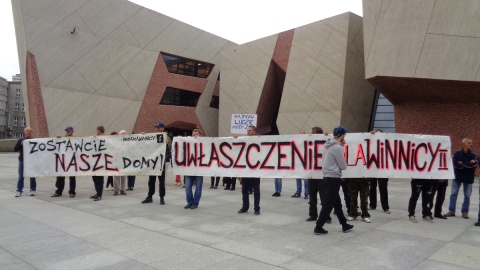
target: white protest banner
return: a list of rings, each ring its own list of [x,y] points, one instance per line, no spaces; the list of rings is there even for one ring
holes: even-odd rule
[[[247,134],[247,127],[250,126],[256,126],[257,124],[257,115],[255,114],[232,114],[231,123],[231,134]]]
[[[299,178],[322,178],[322,153],[325,143],[330,137],[319,134],[303,135],[255,136],[212,138],[175,137],[172,145],[174,174],[188,175],[247,177],[265,177],[272,178],[276,177]],[[344,178],[368,177],[373,178],[400,178],[453,179],[453,169],[450,158],[450,151],[451,145],[449,136],[438,136],[380,133],[373,134],[367,133],[350,134],[346,135],[345,156],[348,167],[343,173]]]
[[[148,134],[124,135],[87,137],[71,137],[34,139],[24,140],[24,177],[61,176],[111,175],[161,175],[165,161],[166,143],[166,133],[152,133]]]

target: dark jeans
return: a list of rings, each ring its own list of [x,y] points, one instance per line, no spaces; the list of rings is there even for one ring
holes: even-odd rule
[[[165,170],[163,170],[161,175],[158,176],[159,182],[159,194],[162,199],[164,197],[166,193],[165,186]],[[155,191],[155,184],[157,176],[155,175],[151,175],[150,177],[149,175],[148,188],[149,186],[148,197],[150,197],[150,198],[154,195]]]
[[[340,183],[344,197],[344,201],[347,209],[347,213],[350,213],[351,208],[350,207],[350,196],[348,186],[349,188],[349,179],[342,179],[342,180]]]
[[[249,192],[252,188],[253,189],[254,197],[254,211],[260,211],[260,205],[259,207],[260,199],[260,178],[242,178],[242,203],[243,201],[242,208],[244,210],[248,210],[249,208]]]
[[[387,188],[388,184],[388,178],[370,178],[370,205],[369,203],[370,208],[375,209],[377,206],[377,190],[376,192],[377,185],[377,181],[378,183],[381,204],[384,211],[389,210],[388,197],[388,192]]]
[[[412,179],[411,184],[411,191],[412,193],[409,202],[408,211],[410,216],[415,216],[415,210],[418,198],[422,193],[422,216],[424,217],[428,216],[432,216],[429,206],[430,197],[431,197],[433,189],[432,181],[424,179]]]
[[[130,188],[134,188],[135,180],[136,180],[136,176],[128,176],[127,179],[127,187]]]
[[[23,160],[19,160],[18,174],[19,174],[18,180],[17,183],[17,191],[22,192],[23,192],[24,185],[23,166]],[[31,179],[30,177],[30,190],[32,191],[36,191],[36,178],[32,177]]]
[[[325,187],[325,193],[324,199],[320,213],[318,220],[317,218],[316,226],[320,228],[323,227],[331,212],[333,208],[340,223],[342,225],[346,224],[347,221],[345,217],[342,209],[341,200],[339,194],[341,179],[339,178],[335,178],[323,177],[323,187]]]
[[[446,192],[448,184],[448,180],[429,180],[432,181],[433,187],[432,192],[429,203],[429,207],[430,211],[431,211],[433,207],[433,203],[435,195],[436,194],[437,194],[436,198],[434,211],[434,215],[441,215],[442,211],[442,207],[446,196]]]
[[[308,179],[309,195],[310,200],[309,203],[309,216],[316,219],[318,217],[317,202],[317,193],[319,194],[321,203],[323,206],[325,194],[325,188],[323,185],[323,179]],[[327,220],[331,220],[330,214],[329,213]]]
[[[218,186],[220,179],[220,177],[213,177],[212,175],[211,180],[211,184],[212,188],[213,186]],[[215,181],[215,185],[214,184]]]
[[[113,186],[113,176],[108,176],[107,179],[106,188],[108,188],[110,186],[114,187]]]
[[[96,196],[97,195],[101,197],[103,192],[104,178],[104,176],[92,176],[92,177],[94,184],[96,192]]]
[[[55,192],[55,194],[62,195],[64,189],[65,183],[65,177],[60,177],[60,176],[56,178],[56,182],[55,185],[57,189]],[[76,190],[76,180],[75,176],[70,176],[69,179],[69,192],[67,193],[71,194],[76,195],[75,188]]]
[[[226,189],[228,189],[235,190],[236,180],[236,178],[234,177],[224,177],[224,178],[226,185]]]

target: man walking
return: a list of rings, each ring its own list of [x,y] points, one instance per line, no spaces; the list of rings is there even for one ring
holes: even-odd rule
[[[469,138],[465,138],[462,140],[463,148],[455,153],[453,157],[453,163],[454,169],[455,179],[452,180],[452,184],[449,208],[449,212],[444,216],[451,217],[455,216],[456,202],[460,187],[463,183],[464,199],[461,209],[462,216],[465,220],[469,218],[468,214],[470,202],[470,198],[472,191],[472,187],[474,180],[476,167],[478,166],[478,161],[476,156],[471,149],[473,144],[473,140]]]
[[[29,126],[24,129],[24,137],[19,139],[16,144],[14,148],[14,152],[19,152],[19,164],[18,171],[19,177],[17,183],[17,188],[15,197],[19,197],[22,195],[24,186],[23,156],[23,145],[25,140],[32,139],[32,130]],[[30,188],[31,196],[35,196],[36,194],[36,178],[32,177],[34,178],[30,178]]]
[[[326,234],[329,232],[322,228],[326,222],[330,213],[333,208],[342,227],[343,232],[349,232],[354,226],[347,223],[347,220],[343,213],[340,196],[339,197],[340,184],[342,173],[341,171],[346,169],[347,165],[344,156],[344,151],[345,137],[348,129],[339,126],[333,129],[333,134],[334,138],[327,141],[324,149],[322,161],[323,173],[323,186],[325,189],[325,198],[323,202],[319,217],[316,224],[314,231],[315,234]]]
[[[62,196],[65,184],[65,177],[63,176],[57,176],[55,185],[57,189],[53,195],[50,197],[58,197]],[[75,197],[76,195],[75,188],[76,190],[76,180],[75,176],[69,176],[69,194],[71,198]],[[67,126],[65,129],[66,135],[65,133],[65,137],[73,137],[74,129],[72,126]],[[61,138],[61,136],[57,136],[57,138]]]
[[[259,216],[260,212],[260,205],[259,207],[260,199],[260,178],[244,177],[242,180],[242,208],[238,212],[239,214],[246,213],[249,208],[249,191],[253,188],[254,198],[254,214]],[[252,136],[256,135],[256,126],[248,126],[247,129],[247,135]]]
[[[183,208],[186,209],[194,209],[198,208],[202,193],[203,180],[203,176],[185,176],[185,190],[187,205]],[[203,135],[202,131],[198,129],[194,129],[192,132],[192,136],[195,138],[201,137]],[[192,188],[194,182],[195,184],[195,192],[193,195]]]

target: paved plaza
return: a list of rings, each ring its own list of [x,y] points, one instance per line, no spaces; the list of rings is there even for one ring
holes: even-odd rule
[[[445,220],[436,219],[433,224],[421,220],[421,198],[417,207],[417,225],[408,221],[407,208],[410,191],[410,180],[390,179],[389,187],[391,214],[386,214],[378,208],[370,212],[372,223],[368,224],[359,220],[350,222],[356,227],[349,233],[343,233],[335,215],[332,223],[325,226],[329,233],[321,236],[313,234],[314,222],[305,222],[308,215],[308,200],[290,197],[295,191],[295,180],[284,178],[282,197],[271,197],[274,191],[273,179],[262,179],[261,215],[255,216],[252,209],[246,214],[236,214],[241,206],[241,187],[237,183],[237,191],[225,191],[220,185],[218,189],[209,189],[210,177],[204,179],[203,194],[198,210],[184,209],[185,201],[184,189],[175,185],[171,168],[167,174],[165,205],[160,205],[157,192],[152,204],[141,204],[147,193],[147,177],[137,177],[134,191],[127,191],[127,196],[113,196],[113,191],[105,191],[101,201],[94,202],[88,198],[95,193],[91,177],[77,177],[77,198],[69,198],[66,191],[63,197],[51,198],[56,180],[52,177],[37,179],[37,197],[29,197],[29,180],[25,181],[24,196],[14,198],[16,186],[18,154],[6,153],[0,155],[0,269],[284,269],[480,269],[480,228],[473,225],[478,214],[479,192],[478,179],[474,185],[469,220],[456,217]],[[449,185],[443,213],[447,212],[450,189]],[[457,205],[458,210],[463,197],[462,192]],[[68,177],[65,185],[68,192]]]

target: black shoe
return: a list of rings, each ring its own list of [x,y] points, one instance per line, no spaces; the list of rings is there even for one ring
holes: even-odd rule
[[[342,225],[342,230],[345,234],[346,233],[352,230],[354,226],[346,223],[347,224]]]
[[[305,194],[304,199],[309,199],[309,197],[310,196],[306,195]]]
[[[215,187],[211,186],[210,187],[209,189],[213,189]]]
[[[272,194],[273,197],[277,197],[277,194],[279,193],[275,192],[276,193]]]
[[[332,223],[332,219],[330,218],[326,220],[326,222],[327,224],[331,224]]]
[[[140,203],[152,203],[153,201],[154,200],[150,197],[146,197],[146,199],[145,199]]]
[[[442,219],[446,219],[448,218],[444,215],[440,214],[437,214],[433,216],[436,218]]]
[[[224,190],[230,190],[230,188],[229,187],[225,187]]]
[[[190,209],[194,209],[198,208],[198,205],[195,205],[195,204],[191,206]]]
[[[319,235],[326,234],[329,232],[325,230],[326,229],[320,228],[315,227],[314,232],[315,235]]]
[[[231,188],[230,191],[234,191],[235,189],[236,188]]]
[[[238,214],[240,214],[248,212],[248,210],[240,209],[238,212]]]
[[[255,216],[256,215],[260,215],[260,211],[254,211]]]
[[[310,217],[305,220],[308,221],[315,221],[318,219],[313,217],[310,216]]]
[[[69,194],[70,198],[73,198],[77,195],[74,194]]]
[[[160,205],[164,205],[165,203],[164,199],[162,196],[160,199]]]
[[[292,197],[293,198],[302,196],[298,193],[296,193],[290,197]]]
[[[217,189],[218,187],[219,186],[214,186],[214,189]]]
[[[475,223],[474,222],[474,226],[480,226],[480,221]]]
[[[97,201],[98,201],[102,199],[102,197],[101,196],[97,196],[92,200]]]
[[[89,197],[90,199],[94,199],[97,195],[96,194],[94,195]]]
[[[184,206],[184,209],[189,209],[193,206],[189,204],[188,204]]]
[[[51,197],[60,197],[63,195],[59,194],[53,193],[55,194],[51,195]]]

